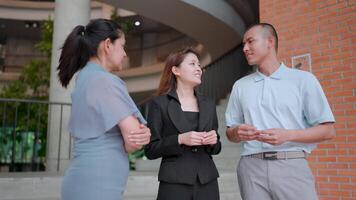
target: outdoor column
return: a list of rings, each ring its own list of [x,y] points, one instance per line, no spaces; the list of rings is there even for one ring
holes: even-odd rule
[[[60,49],[62,46],[66,37],[76,25],[85,25],[89,22],[90,16],[90,0],[56,0],[55,3],[54,31],[51,63],[50,86],[50,95],[49,100],[52,102],[71,103],[70,95],[73,87],[73,80],[70,84],[67,89],[63,88],[58,81],[57,68],[60,55]],[[51,105],[49,109],[48,129],[47,140],[47,154],[46,167],[47,171],[56,171],[58,170],[63,171],[66,167],[68,163],[70,155],[70,139],[69,134],[67,131],[67,126],[70,113],[70,106]]]

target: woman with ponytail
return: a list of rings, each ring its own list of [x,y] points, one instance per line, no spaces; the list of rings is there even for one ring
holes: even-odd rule
[[[144,125],[146,122],[130,97],[124,82],[111,72],[121,70],[121,63],[126,54],[124,49],[125,41],[125,36],[120,26],[111,20],[101,19],[95,19],[85,26],[80,25],[74,28],[65,41],[60,57],[58,69],[59,80],[63,87],[67,87],[73,77],[77,73],[75,85],[72,95],[72,108],[68,128],[71,135],[74,139],[73,159],[69,167],[66,171],[62,185],[62,200],[122,200],[129,172],[129,163],[127,153],[140,149],[144,145],[148,143],[151,135],[150,130]]]
[[[221,144],[219,140],[217,115],[214,101],[194,91],[194,88],[201,83],[202,70],[200,65],[199,56],[195,49],[187,48],[168,56],[157,93],[157,97],[153,98],[149,106],[148,125],[152,133],[151,142],[145,146],[145,154],[150,159],[162,158],[158,178],[160,182],[159,187],[157,200],[219,200],[219,192],[217,179],[219,175],[215,165],[212,159],[212,155],[218,154],[221,149]]]

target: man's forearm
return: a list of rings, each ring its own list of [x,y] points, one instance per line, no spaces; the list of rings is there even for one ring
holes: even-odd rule
[[[325,124],[320,124],[314,127],[306,128],[308,129],[296,130],[290,130],[290,136],[289,141],[295,142],[306,143],[315,143],[320,142],[334,138],[336,134],[335,135],[335,130],[333,124],[334,123],[323,123]]]

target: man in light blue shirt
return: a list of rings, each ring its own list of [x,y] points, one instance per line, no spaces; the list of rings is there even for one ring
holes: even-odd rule
[[[259,199],[309,199],[318,199],[315,190],[315,184],[312,174],[305,158],[315,147],[316,143],[333,138],[336,134],[333,125],[335,120],[323,91],[317,79],[311,73],[286,67],[283,63],[279,62],[277,58],[278,36],[273,26],[266,23],[260,23],[249,28],[245,34],[243,40],[244,46],[243,50],[249,64],[259,66],[257,71],[237,81],[233,87],[226,112],[227,136],[231,142],[242,142],[242,155],[237,170],[240,190],[242,198],[246,200]]]

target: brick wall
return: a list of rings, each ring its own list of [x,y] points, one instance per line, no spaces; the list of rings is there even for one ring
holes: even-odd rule
[[[310,54],[311,66],[311,70],[317,77],[322,85],[337,121],[335,125],[337,129],[337,137],[333,140],[319,144],[318,147],[309,158],[309,163],[313,170],[316,181],[318,193],[321,200],[338,199],[336,200],[356,199],[356,50],[356,0],[260,0],[260,21],[272,23],[276,28],[280,38],[279,49],[279,58],[289,66],[292,64],[291,58],[294,56]],[[304,69],[309,69],[304,65]]]

